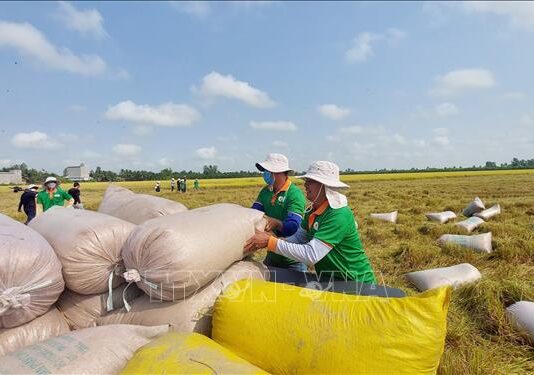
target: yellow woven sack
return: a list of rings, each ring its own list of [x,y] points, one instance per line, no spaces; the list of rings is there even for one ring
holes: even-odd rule
[[[237,356],[207,337],[196,333],[183,333],[171,332],[144,346],[137,351],[122,372],[122,374],[221,374],[267,374],[265,372]]]
[[[238,356],[271,373],[282,374],[309,373],[400,374],[435,374],[443,351],[446,332],[446,318],[451,291],[449,287],[434,289],[415,296],[400,298],[389,298],[356,296],[305,289],[293,286],[254,280],[242,280],[230,285],[218,299],[214,309],[212,338]]]

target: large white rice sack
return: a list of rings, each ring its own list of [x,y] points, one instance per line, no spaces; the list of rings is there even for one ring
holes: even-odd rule
[[[508,317],[516,329],[527,336],[534,345],[534,302],[524,301],[520,301],[511,305],[506,309],[506,313]]]
[[[260,263],[249,261],[242,261],[234,264],[211,283],[185,299],[174,302],[162,302],[161,300],[153,299],[146,295],[139,297],[133,301],[129,312],[124,308],[112,312],[97,320],[97,325],[118,324],[134,324],[150,326],[154,325],[169,324],[172,331],[185,332],[197,332],[211,337],[211,327],[212,309],[216,299],[227,286],[238,280],[245,279],[260,279],[264,280],[268,278],[268,270]]]
[[[468,232],[471,232],[486,221],[478,217],[474,216],[455,224],[458,226],[464,229]]]
[[[159,217],[169,215],[180,212],[187,211],[187,209],[183,204],[170,200],[152,195],[138,194],[120,186],[110,185],[106,190],[102,201],[99,207],[98,211],[127,221],[136,224],[140,224],[148,220]]]
[[[395,223],[396,223],[398,214],[398,211],[392,211],[394,212],[386,213],[371,213],[370,216],[372,218],[388,222]]]
[[[53,210],[49,210],[33,219],[29,225],[47,239],[52,246],[63,266],[63,274],[67,288],[81,294],[91,294],[102,293],[108,290],[110,277],[114,288],[124,281],[120,276],[123,271],[121,249],[128,236],[135,226],[129,222],[107,215],[87,210],[58,207]]]
[[[492,253],[492,232],[477,235],[465,236],[467,235],[458,235],[446,234],[442,236],[438,239],[438,243],[442,245],[445,244],[462,246],[463,247],[469,248],[474,250],[488,253]]]
[[[426,216],[429,220],[433,221],[438,222],[441,224],[443,224],[447,222],[452,219],[456,218],[457,216],[454,212],[450,211],[445,211],[443,212],[427,213]]]
[[[0,328],[11,328],[25,323],[47,312],[58,298],[64,288],[61,263],[48,242],[38,233],[24,225],[0,213]]]
[[[431,269],[407,273],[405,276],[418,290],[422,291],[448,285],[453,287],[455,289],[464,284],[473,282],[481,278],[481,275],[478,269],[472,265],[467,263],[447,267]]]
[[[69,332],[70,330],[66,320],[60,312],[53,306],[48,312],[25,324],[12,328],[0,329],[0,356],[10,353],[22,348]]]
[[[76,329],[87,328],[92,326],[96,326],[96,319],[104,316],[113,309],[121,309],[124,305],[124,301],[129,302],[144,293],[135,285],[130,285],[124,293],[127,284],[123,284],[112,290],[111,299],[111,304],[110,306],[109,292],[91,295],[84,295],[73,292],[67,289],[61,295],[56,304],[58,308],[64,315],[71,329]]]
[[[256,229],[264,229],[265,223],[262,212],[232,204],[217,204],[151,220],[137,227],[128,238],[122,252],[127,271],[124,275],[127,282],[137,282],[138,286],[154,298],[170,301],[186,298],[216,277],[233,263],[243,258],[243,245],[254,234]]]
[[[485,209],[485,205],[479,197],[475,197],[475,198],[463,211],[464,216],[469,217],[476,213],[483,211]]]
[[[169,331],[167,326],[148,327],[128,325],[111,325],[113,326],[93,327],[75,331],[32,345],[0,358],[0,373],[7,374],[118,374],[125,366],[136,350]]]
[[[501,208],[499,204],[497,204],[493,206],[478,213],[475,213],[474,216],[478,217],[486,221],[495,216],[500,214],[501,212]]]

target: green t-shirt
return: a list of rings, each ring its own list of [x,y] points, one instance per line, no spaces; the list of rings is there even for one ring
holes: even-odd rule
[[[338,209],[334,209],[328,206],[324,212],[316,216],[314,222],[309,226],[309,218],[312,213],[307,213],[302,222],[302,228],[306,230],[311,238],[313,237],[333,247],[319,262],[315,264],[316,274],[330,277],[330,272],[334,272],[334,277],[342,279],[353,280],[366,283],[376,283],[376,281],[372,267],[361,242],[353,214],[350,208],[346,206]]]
[[[273,218],[281,221],[285,220],[290,212],[298,215],[302,217],[304,213],[306,201],[302,191],[288,179],[286,183],[278,193],[276,194],[266,186],[260,191],[256,201],[262,204],[266,215]],[[267,255],[268,260],[273,266],[285,268],[286,267],[297,262],[284,256],[270,252]]]
[[[53,206],[64,206],[65,200],[69,201],[69,200],[73,199],[71,195],[66,192],[59,187],[57,187],[54,193],[52,199],[49,195],[48,191],[44,190],[45,191],[40,191],[37,195],[37,203],[43,205],[43,211],[47,210]]]

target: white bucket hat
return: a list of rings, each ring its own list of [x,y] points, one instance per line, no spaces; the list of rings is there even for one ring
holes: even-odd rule
[[[288,158],[282,154],[276,153],[272,153],[267,155],[266,160],[262,162],[256,164],[257,169],[263,172],[266,170],[273,173],[278,173],[287,172],[293,170],[289,167]]]
[[[38,186],[34,184],[30,184],[27,188],[29,190],[34,189],[38,189]]]
[[[331,207],[335,209],[344,207],[348,205],[347,197],[336,189],[347,188],[350,186],[340,181],[339,168],[336,164],[328,161],[316,161],[311,164],[305,175],[297,176],[297,178],[301,178],[310,179],[319,182],[325,186],[326,197]]]
[[[56,182],[56,183],[58,182],[56,178],[52,176],[48,177],[47,177],[44,183],[45,185],[50,182]]]

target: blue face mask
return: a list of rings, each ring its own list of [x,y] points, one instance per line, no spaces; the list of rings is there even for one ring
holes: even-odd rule
[[[274,182],[274,177],[272,173],[268,171],[264,171],[263,174],[263,178],[266,184],[270,186],[272,186]]]

